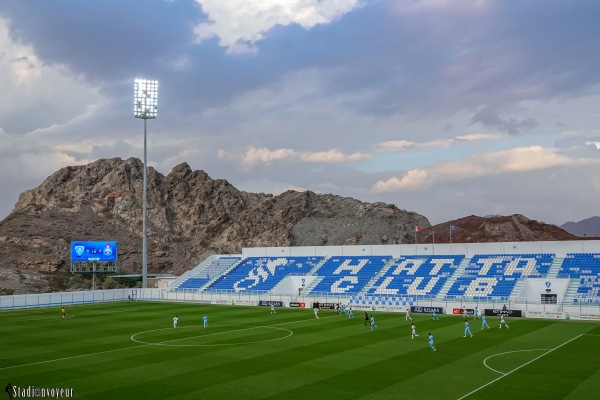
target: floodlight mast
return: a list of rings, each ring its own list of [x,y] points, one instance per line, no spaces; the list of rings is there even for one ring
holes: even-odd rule
[[[147,288],[147,119],[156,119],[157,113],[158,85],[158,81],[154,80],[140,79],[135,79],[134,88],[134,117],[144,120],[144,144],[143,167],[143,247],[142,251],[143,255],[142,264],[142,288]]]

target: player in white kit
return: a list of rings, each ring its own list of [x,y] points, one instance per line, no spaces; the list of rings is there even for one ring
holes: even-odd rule
[[[413,322],[411,325],[411,335],[412,335],[411,339],[414,339],[414,337],[418,337],[419,336],[416,332],[416,328]]]

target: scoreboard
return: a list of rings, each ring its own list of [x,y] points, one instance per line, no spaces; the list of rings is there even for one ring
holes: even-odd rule
[[[74,241],[71,244],[71,262],[116,262],[118,259],[118,242],[114,241],[94,241],[90,242]]]

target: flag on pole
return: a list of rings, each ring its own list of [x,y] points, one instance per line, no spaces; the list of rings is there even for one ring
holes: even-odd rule
[[[457,229],[456,226],[452,225],[450,225],[450,231],[453,231]]]
[[[415,232],[421,232],[422,230],[423,229],[419,226],[416,226],[415,228]]]

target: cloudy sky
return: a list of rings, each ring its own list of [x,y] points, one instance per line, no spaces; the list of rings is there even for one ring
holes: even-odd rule
[[[35,187],[61,167],[84,164],[103,158],[143,158],[143,122],[133,117],[133,79],[146,76],[159,81],[159,118],[148,122],[148,163],[165,175],[183,161],[215,178],[226,179],[240,190],[278,194],[288,189],[350,196],[368,202],[382,201],[424,215],[434,224],[470,215],[515,214],[558,225],[600,214],[600,1],[588,0],[139,0],[3,0],[0,9],[0,220],[11,212],[21,192]]]

